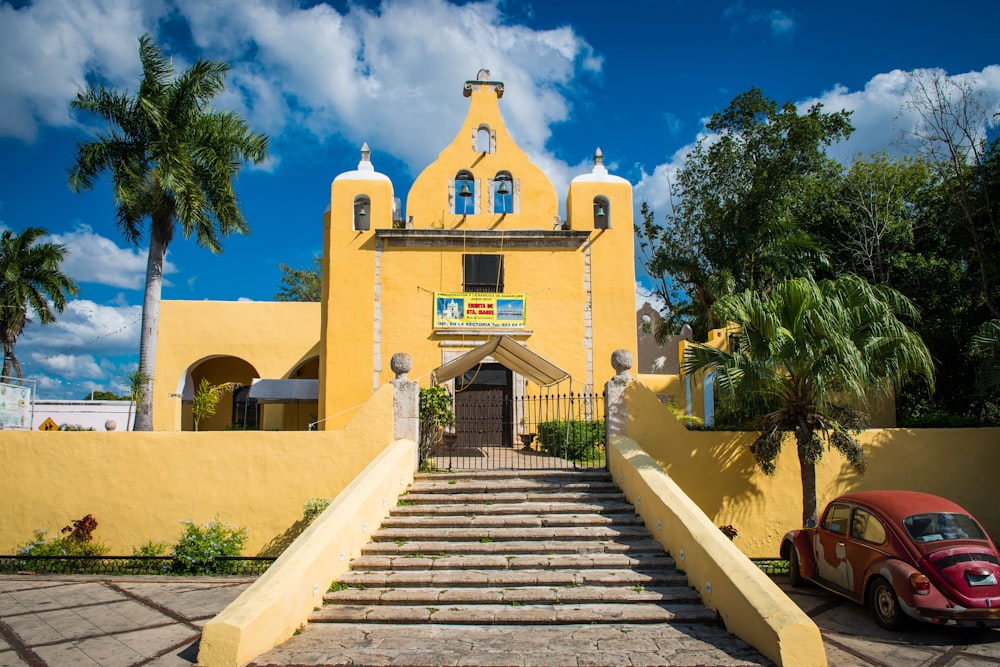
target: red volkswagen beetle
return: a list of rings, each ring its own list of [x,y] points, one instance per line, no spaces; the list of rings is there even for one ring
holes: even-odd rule
[[[981,525],[961,506],[944,498],[913,491],[864,491],[840,496],[828,504],[818,526],[792,531],[783,537],[780,555],[789,561],[790,582],[797,587],[807,580],[870,607],[880,627],[896,630],[909,618],[938,624],[999,626],[1000,622],[1000,555]]]

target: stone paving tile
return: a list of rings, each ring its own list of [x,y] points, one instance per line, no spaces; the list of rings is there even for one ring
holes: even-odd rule
[[[206,618],[213,616],[238,597],[252,583],[251,579],[230,579],[201,583],[189,582],[179,583],[149,582],[151,583],[128,581],[114,583],[131,594],[141,597],[190,619]]]
[[[117,640],[146,658],[154,657],[173,647],[186,641],[193,641],[199,636],[199,632],[180,624],[171,625],[155,628],[150,628],[114,636]]]
[[[33,648],[34,652],[48,665],[52,666],[95,667],[104,667],[72,642]]]
[[[0,653],[0,667],[29,667],[27,663],[21,660],[13,650],[2,650]]]
[[[875,643],[865,638],[838,634],[829,640],[839,647],[847,649],[852,655],[857,654],[863,655],[872,660],[873,664],[890,665],[905,665],[909,667],[926,667],[936,663],[943,654],[944,649],[898,643]]]
[[[1000,629],[993,629],[991,630],[968,635],[966,640],[967,644],[963,648],[963,653],[973,656],[991,658],[1000,663]]]

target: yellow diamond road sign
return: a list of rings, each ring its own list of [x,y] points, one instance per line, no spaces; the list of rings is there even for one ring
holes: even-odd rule
[[[57,431],[59,427],[54,420],[50,417],[44,420],[39,427],[39,430],[44,431]]]

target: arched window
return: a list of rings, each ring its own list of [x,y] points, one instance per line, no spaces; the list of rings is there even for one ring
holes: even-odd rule
[[[453,212],[460,215],[473,214],[477,212],[476,189],[476,182],[472,173],[466,170],[461,170],[455,176],[453,185],[454,189],[454,207]]]
[[[516,201],[517,190],[516,183],[509,171],[500,171],[494,177],[492,181],[492,213],[504,214],[517,212]]]
[[[608,229],[611,227],[610,222],[611,214],[609,201],[607,197],[600,195],[593,199],[594,217],[594,229]]]
[[[482,124],[474,131],[473,138],[473,150],[483,154],[496,152],[496,133],[487,124]]]
[[[371,207],[370,198],[366,195],[360,195],[354,198],[353,213],[354,229],[360,231],[369,230],[371,225],[370,221],[371,215]]]

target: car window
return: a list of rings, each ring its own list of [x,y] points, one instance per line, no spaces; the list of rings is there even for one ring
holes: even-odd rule
[[[886,539],[886,532],[884,527],[880,520],[874,515],[863,509],[859,508],[855,510],[852,521],[851,536],[857,539],[876,544],[883,544]]]
[[[829,507],[823,520],[822,527],[828,531],[844,535],[848,534],[848,529],[850,513],[850,506],[843,504],[834,504]]]
[[[946,540],[961,539],[974,539],[985,540],[986,536],[970,516],[956,513],[926,513],[908,517],[902,522],[907,533],[914,542],[921,543]]]

